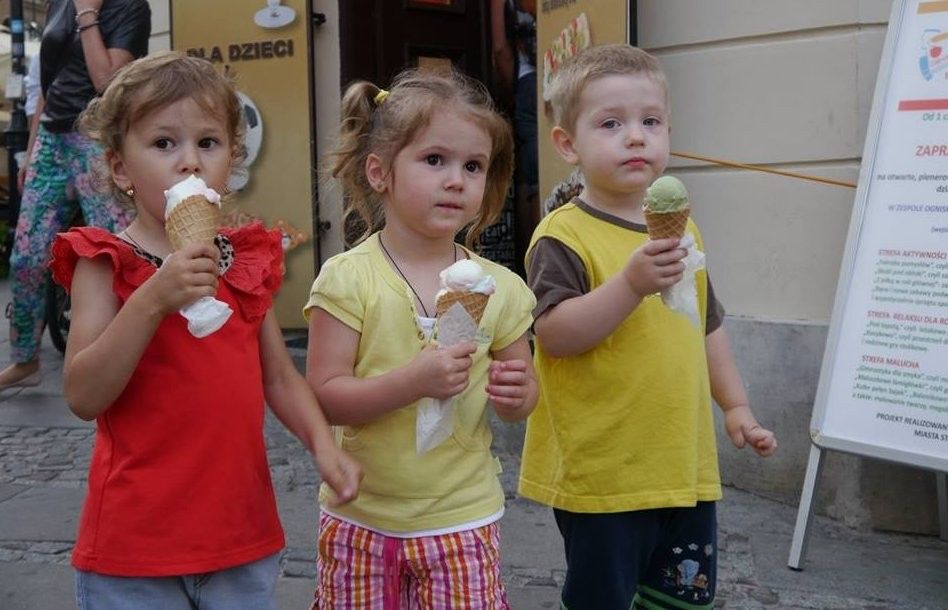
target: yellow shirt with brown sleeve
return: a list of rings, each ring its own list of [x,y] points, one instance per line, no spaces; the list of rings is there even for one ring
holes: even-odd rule
[[[684,315],[669,310],[658,295],[648,296],[604,341],[585,353],[558,359],[547,354],[540,339],[536,345],[535,364],[541,391],[539,404],[528,420],[519,485],[522,496],[566,511],[598,513],[687,506],[721,497],[705,342],[705,335],[721,324],[722,310],[710,290],[704,269],[696,274],[700,311],[708,312],[699,329]],[[546,215],[535,232],[527,256],[528,282],[539,297],[535,317],[562,301],[592,291],[624,268],[633,252],[649,239],[644,225],[630,223],[592,208],[577,199]],[[686,230],[694,236],[698,249],[704,249],[696,225],[690,219]]]

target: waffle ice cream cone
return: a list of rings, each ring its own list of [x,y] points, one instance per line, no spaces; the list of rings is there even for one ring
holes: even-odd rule
[[[493,277],[485,272],[478,263],[469,259],[465,259],[456,262],[441,272],[440,276],[442,288],[436,296],[436,317],[440,319],[456,304],[461,305],[477,326],[480,324],[490,296],[495,291],[496,283]]]
[[[455,303],[459,303],[471,317],[476,324],[480,324],[482,317],[487,305],[490,295],[480,293],[465,291],[450,291],[442,294],[438,297],[436,303],[437,313],[437,317],[441,316],[449,310]]]
[[[690,213],[690,206],[682,210],[671,212],[653,212],[646,208],[645,211],[645,217],[649,238],[653,240],[675,237],[682,238],[684,235]]]
[[[654,240],[675,237],[680,238],[684,236],[690,212],[690,208],[687,191],[681,181],[672,176],[663,176],[657,180],[647,189],[644,205],[645,220],[650,239]]]
[[[166,219],[165,227],[168,238],[174,250],[178,250],[186,245],[195,243],[206,244],[213,244],[216,235],[221,222],[221,212],[219,207],[202,196],[196,195],[185,198],[173,209]]]
[[[166,233],[173,249],[177,250],[189,244],[212,244],[222,221],[219,195],[212,189],[207,188],[202,179],[192,176],[174,186],[165,193],[167,200],[165,224]]]

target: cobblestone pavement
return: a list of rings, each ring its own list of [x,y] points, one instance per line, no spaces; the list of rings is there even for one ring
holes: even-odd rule
[[[0,496],[0,500],[5,500],[20,491],[36,486],[50,486],[76,488],[84,488],[94,433],[93,429],[83,429],[0,426],[0,484],[8,484],[6,497]],[[0,536],[0,561],[24,561],[68,565],[72,542],[54,542],[17,539],[14,532],[6,532]]]
[[[727,517],[727,497],[720,530],[717,608],[812,610],[871,610],[941,608],[936,602],[899,604],[887,596],[855,595],[850,591],[821,590],[799,585],[799,574],[787,571],[780,563],[785,557],[785,548],[778,549],[776,561],[762,560],[759,539],[755,545],[752,530],[759,536],[773,515],[744,514]],[[22,490],[42,488],[83,489],[94,436],[94,429],[32,426],[0,426],[0,490],[0,504]],[[513,486],[518,461],[514,455],[501,454],[505,469],[504,480],[513,523],[505,524],[505,545],[529,545],[553,557],[541,557],[522,548],[505,556],[505,577],[513,600],[518,592],[527,592],[528,608],[554,608],[565,574],[561,563],[559,541],[549,510],[513,496]],[[277,496],[297,493],[314,501],[319,480],[308,452],[270,415],[266,424],[268,455]],[[0,533],[0,562],[52,564],[68,566],[72,543],[67,540],[59,541],[22,539],[10,532]],[[312,531],[296,537],[288,527],[288,546],[282,559],[283,577],[310,583],[315,576],[314,553],[315,522],[302,525]],[[867,560],[858,551],[879,542],[870,534],[861,535],[829,522],[821,527],[823,538],[852,541],[854,563]],[[945,544],[935,539],[892,535],[889,540],[911,548],[921,557],[945,552]],[[779,519],[769,524],[769,535],[786,539],[794,511],[782,510]],[[763,572],[767,568],[781,571],[776,581]],[[948,573],[935,582],[944,586],[948,593]],[[866,574],[849,573],[851,578],[867,578]],[[946,560],[932,568],[948,567]]]

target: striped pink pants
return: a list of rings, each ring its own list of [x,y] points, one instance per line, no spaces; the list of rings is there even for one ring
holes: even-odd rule
[[[510,610],[500,574],[500,546],[499,527],[497,523],[471,530],[442,535],[402,539],[389,537],[324,514],[320,518],[315,599],[310,610]]]

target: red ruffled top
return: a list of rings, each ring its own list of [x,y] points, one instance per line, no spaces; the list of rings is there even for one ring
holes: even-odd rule
[[[166,576],[209,572],[252,562],[279,551],[284,545],[265,452],[263,378],[259,350],[259,329],[282,279],[281,233],[255,225],[220,231],[233,247],[233,260],[221,277],[216,298],[229,304],[235,313],[220,330],[200,340],[190,335],[185,319],[177,314],[168,315],[159,326],[123,393],[97,420],[97,434],[90,467],[88,490],[71,562],[78,569],[119,576]],[[121,304],[157,270],[153,263],[138,255],[130,245],[100,228],[82,227],[58,236],[53,246],[51,267],[55,280],[68,289],[79,258],[108,257],[113,269],[113,290]]]

